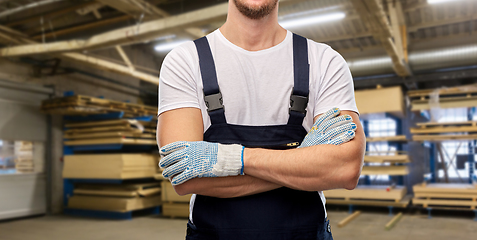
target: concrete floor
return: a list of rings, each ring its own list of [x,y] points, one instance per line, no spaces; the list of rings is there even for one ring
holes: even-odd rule
[[[136,217],[131,221],[124,221],[102,220],[58,215],[60,216],[45,216],[4,222],[0,222],[0,240],[47,240],[64,239],[71,240],[82,239],[95,240],[158,239],[177,240],[184,239],[186,219],[171,219],[155,216]],[[406,213],[398,224],[390,231],[384,230],[384,226],[392,217],[384,212],[364,212],[343,228],[338,228],[336,224],[348,215],[347,211],[329,211],[329,217],[331,221],[333,235],[335,240],[343,239],[368,240],[378,239],[395,240],[417,239],[422,240],[457,240],[476,239],[477,233],[477,222],[473,221],[473,215],[469,215],[453,217],[448,214],[434,216],[429,220],[426,214],[415,213],[411,214]]]

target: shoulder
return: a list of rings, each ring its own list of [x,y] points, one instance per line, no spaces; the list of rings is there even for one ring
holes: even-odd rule
[[[198,61],[197,52],[195,45],[193,41],[187,41],[176,47],[169,52],[164,59],[163,66],[169,64],[192,64],[197,61]]]
[[[338,52],[333,49],[328,45],[323,43],[320,43],[310,39],[308,39],[309,55],[311,61],[315,61],[315,65],[317,63],[321,65],[326,64],[332,63],[340,65],[347,65],[345,60]]]

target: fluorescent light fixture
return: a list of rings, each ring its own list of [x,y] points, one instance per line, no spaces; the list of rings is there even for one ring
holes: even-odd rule
[[[190,41],[188,40],[177,40],[175,41],[162,43],[157,45],[154,47],[155,51],[160,52],[167,52],[180,45],[184,43]]]
[[[346,14],[341,12],[336,12],[338,13],[334,13],[319,15],[311,16],[302,18],[292,19],[280,21],[279,23],[282,27],[287,28],[291,28],[301,26],[310,25],[327,22],[339,20],[345,18]]]
[[[448,2],[455,1],[457,0],[428,0],[428,4],[438,4]]]
[[[159,37],[154,40],[159,41],[160,41],[172,39],[176,37],[176,35],[174,34],[169,34],[171,35],[166,35]]]

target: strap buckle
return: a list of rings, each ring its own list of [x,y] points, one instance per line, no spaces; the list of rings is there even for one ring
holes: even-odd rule
[[[207,111],[210,112],[223,108],[224,108],[222,95],[219,91],[219,93],[209,95],[205,95],[204,98],[205,103],[207,107]]]
[[[292,94],[290,98],[290,111],[294,111],[299,112],[303,114],[306,114],[306,109],[308,102],[308,97],[309,96],[305,97],[298,95],[294,95]]]

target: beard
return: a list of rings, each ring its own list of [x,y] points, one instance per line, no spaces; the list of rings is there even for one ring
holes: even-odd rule
[[[234,2],[238,10],[245,16],[251,19],[257,20],[262,18],[270,14],[277,6],[278,0],[273,0],[269,3],[265,5],[255,7],[247,5],[241,0],[234,0]]]

